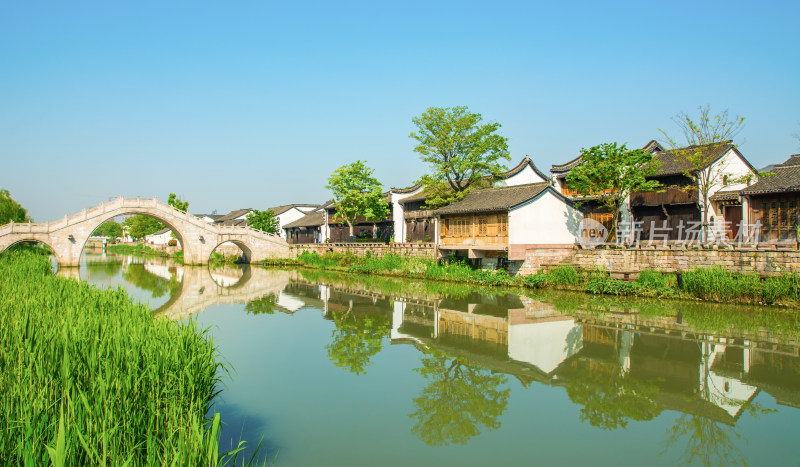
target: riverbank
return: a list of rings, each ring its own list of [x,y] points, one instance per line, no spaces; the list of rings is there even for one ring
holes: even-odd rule
[[[106,464],[161,465],[176,463],[183,465],[215,465],[236,452],[218,455],[218,441],[221,428],[219,414],[205,418],[219,385],[218,373],[223,372],[215,345],[207,332],[198,330],[192,321],[181,323],[155,318],[147,306],[132,302],[124,290],[101,290],[86,283],[53,276],[47,257],[27,251],[17,251],[0,256],[0,378],[0,412],[6,427],[0,434],[0,453],[6,462],[15,464],[92,465]]]
[[[505,270],[489,271],[473,269],[462,263],[441,263],[429,259],[388,254],[380,257],[328,252],[324,254],[303,252],[294,260],[270,260],[262,263],[266,265],[299,266],[343,272],[372,274],[457,282],[489,286],[503,286],[523,288],[578,291],[594,294],[719,302],[778,305],[796,308],[800,306],[800,274],[788,274],[764,277],[753,274],[732,273],[722,268],[698,268],[682,274],[682,284],[678,284],[677,276],[656,271],[642,271],[634,281],[625,281],[610,277],[608,272],[601,270],[580,270],[567,264],[526,276],[509,276]]]

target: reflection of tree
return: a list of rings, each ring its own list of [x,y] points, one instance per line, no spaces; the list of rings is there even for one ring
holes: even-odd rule
[[[245,306],[245,310],[249,313],[254,315],[263,314],[274,314],[278,298],[275,294],[270,294],[248,302]]]
[[[583,405],[581,412],[581,419],[588,422],[592,425],[606,430],[626,427],[629,419],[640,421],[651,419],[659,412],[653,397],[659,389],[654,383],[634,378],[612,365],[613,371],[602,371],[583,360],[576,360],[567,387],[567,394],[572,402]]]
[[[143,264],[130,264],[122,273],[123,278],[137,287],[152,292],[152,297],[156,298],[172,292],[181,285],[173,275],[169,280],[164,279],[149,272],[145,268]]]
[[[365,367],[369,365],[371,357],[377,354],[382,349],[382,341],[391,328],[391,324],[385,315],[379,313],[357,314],[352,312],[352,303],[347,311],[333,312],[333,318],[337,328],[332,332],[331,342],[326,347],[329,357],[336,366],[346,368],[357,374],[365,373]]]
[[[498,418],[505,410],[510,389],[499,390],[499,386],[506,383],[506,377],[501,374],[493,374],[487,369],[470,364],[466,360],[435,350],[428,350],[422,360],[423,367],[415,369],[429,382],[418,397],[414,399],[415,411],[408,416],[417,420],[411,431],[427,444],[433,446],[451,444],[465,444],[467,440],[479,434],[483,425],[491,430],[501,426]]]
[[[91,274],[104,274],[109,277],[113,277],[117,275],[122,267],[122,261],[112,261],[90,262],[87,261],[86,265],[87,267],[87,271]]]
[[[668,436],[664,453],[669,447],[677,442],[682,438],[686,438],[686,447],[676,464],[688,465],[694,462],[698,462],[705,466],[714,465],[728,465],[732,463],[739,463],[746,465],[745,459],[734,443],[740,438],[740,434],[736,433],[732,426],[726,426],[703,416],[683,414],[675,421],[673,426],[667,430]]]

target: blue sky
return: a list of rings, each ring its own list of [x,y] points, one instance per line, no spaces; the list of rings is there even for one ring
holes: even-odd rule
[[[758,168],[800,152],[800,131],[800,40],[796,33],[800,2],[416,2],[141,2],[0,2],[0,181],[37,221],[54,220],[118,195],[166,198],[171,191],[182,195],[194,213],[323,201],[330,197],[324,186],[333,169],[357,159],[367,160],[386,188],[408,186],[427,169],[413,150],[411,119],[431,106],[465,106],[502,125],[500,133],[509,138],[513,166],[527,153],[542,170],[575,157],[581,148],[616,140],[637,148],[660,136],[659,127],[675,135],[674,115],[706,104],[746,118],[740,149]]]

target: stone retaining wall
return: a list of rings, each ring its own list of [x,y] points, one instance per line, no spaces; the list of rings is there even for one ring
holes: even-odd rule
[[[657,270],[665,272],[679,272],[701,267],[722,267],[731,271],[744,273],[773,274],[789,272],[800,272],[800,251],[794,250],[760,249],[691,249],[687,250],[673,249],[532,249],[526,251],[526,258],[519,270],[520,275],[534,274],[544,267],[561,264],[568,264],[587,269],[599,268],[613,272],[640,272],[644,270]]]
[[[402,256],[409,256],[433,259],[438,258],[438,253],[436,245],[428,243],[392,243],[388,244],[380,243],[324,243],[320,244],[304,244],[290,245],[290,249],[293,257],[300,255],[303,251],[316,252],[321,255],[329,251],[341,253],[352,253],[358,256],[364,256],[368,250],[372,256],[382,256],[388,253],[392,253]]]

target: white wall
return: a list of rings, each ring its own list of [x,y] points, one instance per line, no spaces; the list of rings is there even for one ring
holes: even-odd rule
[[[281,227],[295,221],[305,216],[307,213],[297,208],[292,208],[276,216],[278,220],[279,224],[279,228],[278,233],[281,238],[286,239],[286,231]]]
[[[396,242],[404,242],[407,234],[406,229],[406,225],[404,217],[405,212],[403,206],[399,201],[406,198],[419,193],[423,190],[423,186],[409,193],[395,193],[393,192],[390,194],[392,206],[392,217],[394,232],[393,236]]]
[[[509,211],[509,245],[520,244],[567,244],[579,242],[581,237],[580,225],[583,215],[579,210],[571,206],[561,198],[548,189],[535,200]]]
[[[548,181],[540,176],[534,171],[530,165],[526,165],[525,168],[515,175],[504,180],[505,182],[504,186],[513,186],[526,184],[537,183]]]
[[[713,164],[710,168],[712,178],[717,178],[716,183],[711,186],[708,195],[710,197],[718,191],[723,190],[740,190],[746,187],[747,183],[740,183],[723,185],[723,175],[728,175],[729,178],[738,178],[749,174],[753,174],[753,179],[750,184],[757,182],[757,177],[748,165],[739,156],[735,150],[729,150],[722,158]],[[712,201],[709,205],[709,211],[708,218],[710,223],[712,215],[715,219],[715,229],[722,229],[724,220],[722,208],[717,206]],[[700,208],[703,208],[702,203]]]
[[[172,231],[169,230],[165,232],[160,234],[155,234],[146,236],[145,239],[146,243],[150,244],[159,245],[167,245],[172,238]]]

